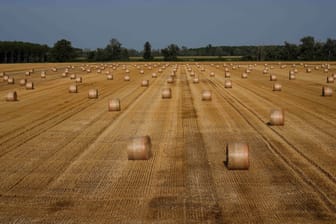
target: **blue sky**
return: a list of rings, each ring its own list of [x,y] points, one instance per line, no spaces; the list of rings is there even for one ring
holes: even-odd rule
[[[94,49],[100,47],[105,47],[111,37],[117,38],[127,48],[142,49],[145,41],[150,41],[153,48],[162,48],[173,42],[180,46],[199,47],[209,44],[216,45],[238,45],[281,44],[285,41],[296,43],[304,36],[311,35],[320,41],[325,41],[328,37],[336,39],[336,0],[210,0],[206,1],[196,0],[109,0],[60,0],[56,1],[40,0],[0,0],[0,40],[16,40],[47,44],[51,46],[58,40],[64,38],[70,40],[75,47]]]

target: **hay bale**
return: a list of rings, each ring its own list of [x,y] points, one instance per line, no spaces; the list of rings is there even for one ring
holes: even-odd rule
[[[311,68],[306,68],[306,73],[311,73],[312,69],[311,71]]]
[[[246,73],[242,73],[241,78],[243,79],[247,79],[248,78],[248,74]]]
[[[141,87],[148,87],[149,85],[149,80],[142,80],[141,83]]]
[[[230,80],[225,80],[224,84],[225,88],[232,88],[232,81]]]
[[[25,86],[27,82],[27,79],[21,79],[19,82],[20,86]]]
[[[78,83],[82,83],[82,77],[76,77],[76,78],[75,82]]]
[[[171,84],[174,83],[174,78],[170,76],[169,78],[168,76],[167,83]]]
[[[210,75],[210,77],[215,77],[215,73],[213,72],[211,72]]]
[[[161,92],[162,99],[170,99],[172,97],[172,93],[171,88],[163,88]]]
[[[270,81],[277,81],[277,79],[276,75],[271,74],[270,77]]]
[[[15,84],[15,79],[12,77],[8,77],[7,82],[7,84],[11,84],[9,85]]]
[[[210,90],[203,90],[202,93],[202,98],[201,96],[202,101],[211,101],[212,99],[212,94]]]
[[[273,91],[281,91],[282,89],[282,85],[279,83],[274,83],[273,86]]]
[[[117,98],[109,100],[108,107],[108,111],[120,111],[121,109],[120,103],[120,99]]]
[[[125,75],[124,77],[124,81],[130,81],[130,79],[131,79],[129,75]]]
[[[11,101],[17,101],[18,100],[17,93],[16,91],[11,91],[7,93],[5,97],[6,101],[10,102]]]
[[[225,72],[225,78],[230,78],[231,76],[232,75],[228,72]]]
[[[9,77],[8,75],[4,75],[3,79],[4,81],[8,81]]]
[[[31,82],[27,82],[25,85],[26,90],[33,90],[34,88],[34,83],[30,81]]]
[[[327,79],[327,83],[334,83],[334,77],[332,76],[328,76]]]
[[[249,145],[246,143],[238,142],[234,142],[236,143],[231,143],[227,144],[226,149],[226,164],[228,169],[231,170],[245,170],[249,169]]]
[[[157,78],[157,74],[156,73],[152,73],[152,78]]]
[[[26,71],[25,74],[26,76],[30,76],[31,74],[31,72],[30,71]]]
[[[151,154],[151,148],[152,146],[150,137],[147,134],[146,136],[134,137],[131,140],[127,147],[128,160],[147,160],[150,158]]]
[[[0,78],[2,78],[7,74],[5,72],[0,72]]]
[[[106,76],[107,80],[113,80],[113,75],[111,74],[109,74]]]
[[[199,84],[199,78],[198,77],[194,77],[193,79],[193,83],[197,84],[198,82]]]
[[[284,111],[281,109],[273,109],[272,111],[271,109],[270,118],[270,125],[283,126],[284,124]]]
[[[90,89],[88,93],[88,98],[91,99],[97,99],[98,97],[98,90],[96,89]]]
[[[295,80],[296,78],[295,71],[290,71],[289,74],[289,80]]]
[[[71,81],[72,80],[76,79],[76,74],[71,74],[70,77]]]
[[[77,85],[73,84],[74,85],[70,85],[69,88],[69,93],[77,93],[78,91],[78,89]]]
[[[332,96],[333,92],[333,89],[331,87],[327,86],[323,86],[322,89],[322,96]]]

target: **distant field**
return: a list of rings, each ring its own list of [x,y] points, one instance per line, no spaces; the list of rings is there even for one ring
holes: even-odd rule
[[[0,79],[0,223],[79,223],[83,224],[118,223],[179,223],[224,223],[331,224],[336,222],[336,96],[322,97],[322,86],[328,86],[335,92],[335,83],[325,83],[336,71],[336,63],[331,63],[329,69],[325,62],[308,63],[304,62],[212,62],[163,62],[32,64],[0,64],[0,72],[5,72]],[[229,170],[225,164],[227,160],[226,145],[235,142],[249,143],[249,170]],[[132,137],[150,135],[152,142],[152,155],[149,160],[128,161],[127,147]],[[286,123],[282,126],[271,126],[269,122],[271,109],[284,109]],[[108,111],[108,101],[116,98],[120,99],[121,111]],[[18,95],[18,102],[5,102],[5,96],[14,89]],[[33,82],[35,87],[32,91],[19,84],[23,78]],[[172,98],[162,99],[162,89],[166,87],[171,88]],[[88,91],[97,88],[99,95],[97,99],[88,99]],[[212,101],[202,100],[204,90],[211,91]],[[282,91],[272,91],[274,82],[282,85]],[[69,93],[69,86],[77,84],[78,93]],[[82,78],[82,83],[69,78],[72,74]],[[16,80],[14,84],[8,84],[5,75]],[[141,87],[142,80],[149,80],[149,87]],[[226,80],[232,80],[232,88],[225,88]],[[295,80],[289,80],[289,70],[294,72]],[[170,76],[174,76],[174,83],[166,83]],[[275,75],[278,81],[270,81],[270,74]],[[46,78],[41,78],[41,71],[46,71]],[[29,75],[25,74],[29,69],[36,69]],[[107,80],[107,74],[113,75],[113,80]],[[129,75],[131,81],[124,81],[125,75]],[[194,77],[199,77],[199,82],[195,83]],[[246,79],[241,77],[246,72]]]
[[[178,59],[183,60],[191,61],[196,60],[194,61],[201,60],[212,60],[216,59],[221,60],[225,59],[226,60],[237,60],[242,58],[242,56],[220,56],[222,57],[214,56],[178,56]],[[139,60],[143,60],[143,57],[139,56],[140,57],[130,57],[130,60],[134,60],[135,61]],[[163,57],[161,56],[157,57],[154,57],[154,60],[163,60]]]

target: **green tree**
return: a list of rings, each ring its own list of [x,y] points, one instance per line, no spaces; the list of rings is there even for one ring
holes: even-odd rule
[[[175,44],[171,44],[166,48],[161,50],[163,56],[165,61],[172,61],[177,60],[177,56],[179,51],[179,47]]]
[[[314,52],[315,42],[314,37],[310,36],[306,36],[306,37],[301,38],[300,52],[300,56],[302,60],[313,60],[314,58]]]
[[[71,42],[65,39],[63,39],[56,42],[51,50],[51,53],[52,59],[58,62],[64,62],[72,60],[75,56],[73,46],[72,48]]]
[[[146,60],[152,60],[153,58],[151,51],[151,44],[147,41],[144,45],[144,49],[143,58]]]
[[[120,60],[122,56],[122,45],[116,38],[112,38],[110,41],[110,43],[106,46],[105,51],[106,51],[108,56],[108,60]]]
[[[324,57],[325,55],[325,60],[336,60],[336,40],[328,38],[326,42],[323,47]]]

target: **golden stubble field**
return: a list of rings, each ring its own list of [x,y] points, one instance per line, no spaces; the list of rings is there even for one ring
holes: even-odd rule
[[[328,70],[325,62],[307,63],[296,62],[295,68],[291,63],[239,63],[209,63],[146,63],[70,64],[28,64],[0,65],[0,72],[6,72],[0,80],[0,223],[211,223],[336,223],[336,96],[325,97],[321,96],[323,84],[335,90],[335,83],[326,83],[326,78],[336,72],[336,64],[331,62]],[[250,145],[249,158],[250,165],[248,170],[229,170],[226,165],[226,144],[235,142],[245,142]],[[149,135],[152,142],[152,155],[149,160],[128,160],[126,150],[131,137]],[[283,109],[285,113],[285,126],[269,126],[271,109]],[[108,100],[120,98],[121,111],[108,111]],[[75,79],[70,79],[71,73],[82,78],[82,83],[77,83],[78,93],[69,93],[69,86],[75,83]],[[169,86],[172,91],[172,99],[161,99],[161,89]],[[18,101],[8,102],[4,99],[8,92],[14,90],[18,93]],[[270,74],[275,75],[278,83],[282,85],[282,91],[271,91],[274,81],[270,81]],[[28,90],[18,82],[22,79],[34,82],[34,89]],[[202,90],[211,90],[212,101],[202,101]],[[98,99],[88,99],[89,89],[98,89]],[[9,84],[4,80],[6,75],[15,79],[15,84]],[[295,80],[289,80],[289,71],[296,69]],[[166,81],[176,69],[173,84]],[[143,79],[149,80],[149,87],[140,87]],[[232,88],[225,88],[225,82],[229,78],[232,82]],[[241,76],[249,67],[250,72],[245,80]],[[41,70],[46,71],[46,78],[40,78]],[[28,76],[24,73],[34,68],[34,72]],[[113,80],[107,80],[108,73],[113,75]],[[199,78],[199,83],[193,83],[194,76]],[[225,68],[230,73],[230,77],[225,77]],[[123,81],[126,74],[130,77],[130,81]],[[157,78],[152,78],[152,73],[157,73]],[[62,77],[67,68],[68,74]]]

